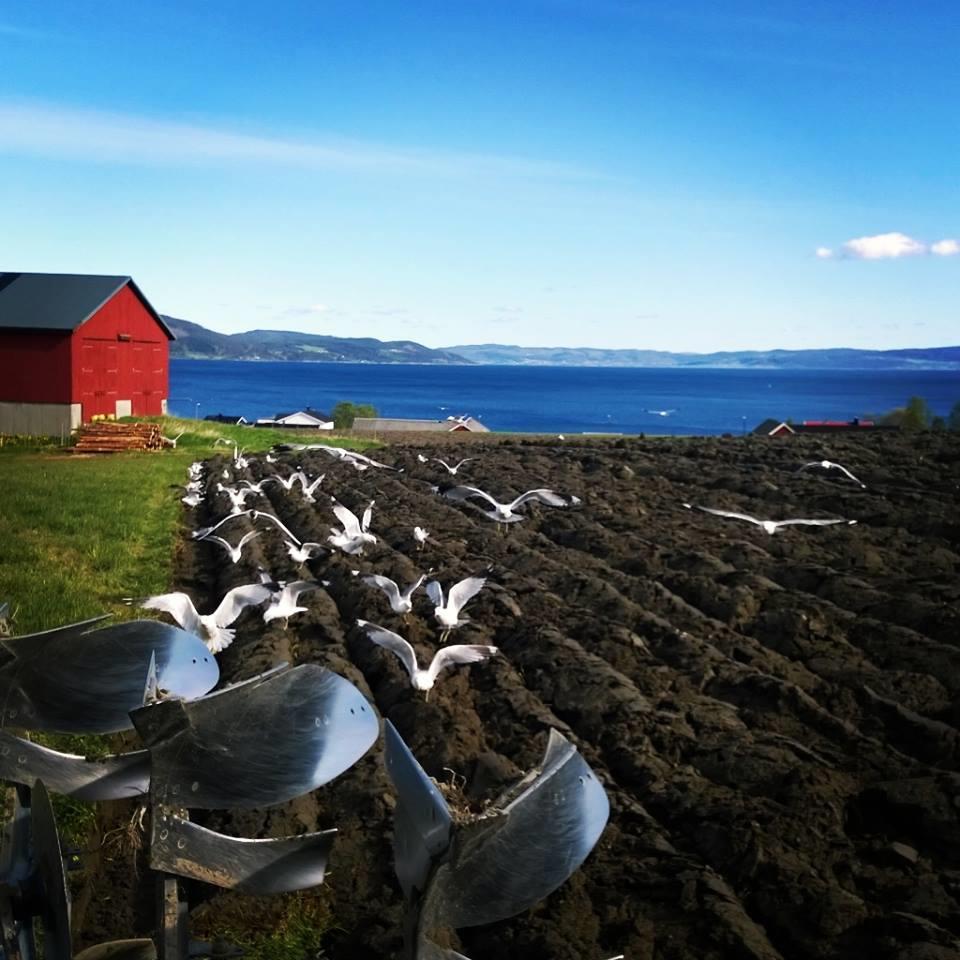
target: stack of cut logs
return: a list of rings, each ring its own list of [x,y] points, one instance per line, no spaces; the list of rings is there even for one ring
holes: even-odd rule
[[[145,451],[161,449],[165,446],[160,428],[157,424],[145,423],[120,423],[100,421],[83,425],[79,430],[74,448],[75,452],[94,453],[104,453],[137,450]]]

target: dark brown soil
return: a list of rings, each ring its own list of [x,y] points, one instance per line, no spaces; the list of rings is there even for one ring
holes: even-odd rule
[[[330,580],[329,588],[305,597],[310,613],[265,627],[254,611],[243,615],[236,643],[220,657],[224,681],[245,678],[281,660],[319,662],[351,679],[397,727],[427,771],[440,781],[465,781],[462,800],[478,806],[538,761],[552,725],[574,741],[606,786],[611,802],[610,824],[583,868],[540,906],[509,921],[460,932],[462,951],[476,960],[597,960],[622,952],[631,960],[740,958],[942,960],[960,953],[960,436],[930,434],[918,437],[555,440],[515,438],[393,444],[379,455],[405,472],[356,471],[321,452],[286,455],[276,467],[259,460],[246,471],[254,478],[297,464],[328,477],[322,487],[359,513],[374,498],[372,530],[381,540],[360,559],[336,555],[299,567],[288,558],[278,534],[266,532],[236,567],[211,545],[184,539],[176,584],[209,610],[227,588],[251,580],[259,563],[286,581],[308,575]],[[264,813],[216,814],[204,822],[240,836],[279,835],[335,825],[339,830],[325,893],[335,921],[325,948],[334,960],[399,956],[403,909],[390,849],[392,797],[379,742],[359,764],[316,793]],[[499,645],[502,657],[441,676],[428,702],[412,690],[398,661],[353,626],[361,616],[406,635],[423,657],[436,649],[437,633],[425,595],[419,594],[409,624],[393,615],[381,593],[363,585],[350,571],[380,572],[406,584],[431,566],[442,584],[488,570],[489,584],[466,608],[472,622],[455,639]],[[477,457],[457,478],[506,499],[539,485],[582,498],[572,509],[531,507],[527,519],[504,530],[476,512],[438,497],[430,485],[451,480],[437,463],[418,463],[416,454]],[[303,539],[324,542],[334,519],[325,497],[312,505],[271,485],[268,506]],[[789,527],[772,537],[756,526],[683,508],[683,501],[763,516],[855,518],[856,526]],[[98,934],[131,935],[149,912],[90,907],[89,924]],[[825,458],[842,462],[868,484],[865,490],[834,473],[794,472],[803,462]],[[116,893],[117,877],[102,873],[92,904]],[[225,507],[185,518],[185,530],[227,512]],[[411,536],[416,523],[432,532],[421,554]]]

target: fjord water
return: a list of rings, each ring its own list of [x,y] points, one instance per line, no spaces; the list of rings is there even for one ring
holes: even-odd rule
[[[328,413],[339,400],[374,404],[381,416],[437,419],[469,413],[494,430],[544,433],[715,434],[748,432],[764,419],[845,419],[883,412],[904,404],[912,395],[925,398],[935,414],[945,415],[960,398],[960,371],[911,371],[645,368],[560,367],[378,364],[171,360],[169,411],[186,416],[221,413],[255,419],[310,406]]]

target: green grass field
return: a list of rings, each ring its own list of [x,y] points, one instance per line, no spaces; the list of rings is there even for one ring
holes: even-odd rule
[[[126,606],[120,598],[163,592],[170,587],[172,566],[183,510],[180,498],[190,462],[217,454],[232,454],[232,447],[213,444],[219,436],[257,453],[276,443],[320,442],[316,432],[258,429],[165,418],[160,421],[165,436],[173,437],[182,431],[176,450],[78,457],[56,446],[43,447],[31,441],[3,444],[0,451],[0,603],[9,602],[11,633],[39,631],[105,613],[124,619],[143,615],[142,611]],[[354,448],[369,446],[369,442],[323,436],[325,441]]]

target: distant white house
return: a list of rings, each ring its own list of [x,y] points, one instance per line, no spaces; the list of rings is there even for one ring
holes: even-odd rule
[[[420,432],[490,432],[488,428],[475,418],[469,416],[451,417],[441,420],[432,420],[401,418],[354,418],[352,430],[362,432],[382,432],[397,431]]]
[[[334,422],[324,413],[308,407],[304,409],[288,413],[279,413],[273,418],[261,418],[256,421],[256,426],[265,427],[272,427],[329,430],[334,430]]]

